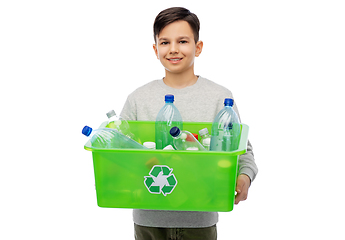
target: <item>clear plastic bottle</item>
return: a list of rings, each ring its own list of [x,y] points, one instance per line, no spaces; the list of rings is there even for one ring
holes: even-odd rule
[[[173,145],[176,150],[193,150],[206,151],[206,150],[193,135],[193,134],[187,131],[181,130],[177,127],[173,127],[172,129],[171,127],[170,133],[173,138]]]
[[[239,119],[236,113],[233,109],[233,99],[227,98],[224,101],[224,107],[216,116],[212,125],[211,136],[211,142],[210,151],[233,151],[238,149],[239,140],[240,136],[241,128]]]
[[[107,127],[110,128],[118,130],[120,132],[135,141],[140,143],[140,141],[130,130],[130,128],[128,122],[120,117],[117,116],[114,110],[112,110],[107,113],[106,114],[108,118],[108,122]]]
[[[101,148],[120,148],[129,149],[127,148],[136,149],[147,149],[146,147],[122,134],[118,130],[110,128],[101,128],[93,130],[90,126],[85,126],[82,131],[83,132],[81,133],[90,138],[92,146],[94,147]]]
[[[165,95],[165,104],[161,109],[157,115],[155,125],[155,135],[156,149],[162,149],[169,145],[172,145],[173,141],[172,137],[169,133],[170,129],[175,126],[183,130],[183,126],[181,114],[173,103],[174,101],[174,95]]]
[[[200,141],[201,143],[205,148],[205,149],[210,150],[211,136],[209,133],[207,128],[206,128],[199,130],[199,133],[201,137]]]
[[[108,118],[108,127],[111,128],[115,129],[119,129],[121,125],[126,126],[124,125],[128,125],[128,123],[126,124],[125,120],[120,119],[116,114],[114,110],[111,110],[107,113],[106,114]]]

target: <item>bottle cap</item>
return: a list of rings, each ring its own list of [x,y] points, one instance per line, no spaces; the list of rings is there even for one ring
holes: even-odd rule
[[[177,137],[180,133],[180,129],[178,127],[174,127],[170,129],[170,133],[173,137]]]
[[[168,94],[166,95],[165,96],[165,102],[172,102],[170,103],[174,102],[174,95]]]
[[[229,98],[225,98],[224,103],[225,106],[233,106],[233,99]]]
[[[202,136],[209,133],[207,128],[206,128],[199,130],[199,134]]]
[[[196,139],[198,140],[198,134],[192,133],[192,134],[195,138]]]
[[[186,150],[196,151],[199,150],[198,147],[188,147]]]
[[[106,114],[108,118],[110,118],[114,116],[116,116],[116,114],[114,110],[112,110],[107,113]]]
[[[144,146],[150,149],[156,149],[156,143],[154,142],[144,142],[143,145]]]
[[[164,146],[163,150],[175,150],[173,146],[171,145],[169,145],[165,147]]]
[[[92,128],[88,126],[84,126],[83,131],[82,129],[82,134],[86,135],[84,136],[89,136],[91,134],[92,130]]]

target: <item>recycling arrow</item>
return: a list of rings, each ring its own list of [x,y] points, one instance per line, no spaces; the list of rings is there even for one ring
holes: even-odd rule
[[[175,174],[172,174],[173,169],[165,165],[157,165],[153,166],[149,174],[151,176],[145,176],[144,179],[145,177],[144,183],[149,192],[153,194],[158,194],[162,193],[165,196],[172,193],[175,188],[177,184],[177,180],[174,175]]]

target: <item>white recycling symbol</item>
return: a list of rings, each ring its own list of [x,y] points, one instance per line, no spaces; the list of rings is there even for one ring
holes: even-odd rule
[[[144,183],[149,192],[153,194],[158,194],[162,193],[165,197],[168,194],[172,193],[177,184],[177,180],[174,175],[175,174],[172,174],[173,169],[165,165],[157,165],[153,166],[149,174],[151,176],[145,176],[144,179],[145,177]]]

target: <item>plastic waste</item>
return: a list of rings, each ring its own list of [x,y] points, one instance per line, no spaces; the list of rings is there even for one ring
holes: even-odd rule
[[[156,149],[156,145],[155,142],[144,142],[143,145],[144,146],[148,148],[149,149]]]
[[[128,122],[120,117],[117,116],[114,110],[112,110],[107,113],[106,114],[108,118],[108,122],[107,127],[110,128],[118,130],[120,132],[130,138],[137,142],[141,143],[139,139],[130,131],[130,128]]]
[[[122,148],[127,149],[125,148],[136,149],[147,149],[146,147],[122,134],[118,130],[110,128],[101,128],[93,130],[90,126],[85,126],[82,130],[82,134],[90,138],[92,147],[103,148]]]
[[[195,150],[206,151],[206,150],[193,135],[193,134],[187,131],[181,130],[177,127],[173,127],[172,129],[171,127],[170,133],[173,138],[173,145],[176,150]]]
[[[239,119],[236,113],[233,109],[233,99],[227,98],[224,101],[224,107],[216,116],[212,125],[211,136],[211,140],[210,151],[233,151],[238,149],[239,140],[240,136],[241,128]]]
[[[173,103],[174,101],[174,95],[165,95],[165,104],[161,109],[157,115],[155,125],[155,135],[156,149],[162,149],[169,145],[173,145],[173,139],[171,135],[169,133],[170,129],[175,126],[183,130],[183,126],[181,114]]]
[[[199,140],[198,134],[192,133],[193,136],[198,140]]]
[[[175,148],[171,145],[169,145],[165,147],[164,146],[163,150],[175,150]]]
[[[209,133],[207,128],[206,128],[199,130],[200,137],[201,135],[200,143],[204,146],[206,150],[210,150],[211,136]]]

